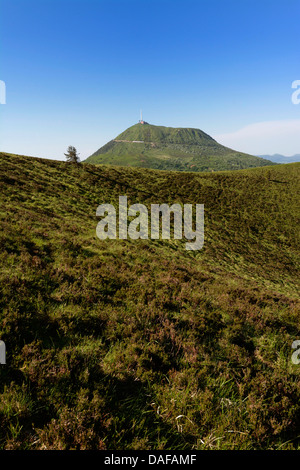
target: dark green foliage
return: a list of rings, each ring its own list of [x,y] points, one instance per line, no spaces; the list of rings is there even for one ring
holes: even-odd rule
[[[164,170],[191,171],[195,172],[233,170],[272,165],[273,163],[267,160],[235,151],[221,145],[208,135],[199,129],[163,127],[146,124],[136,124],[125,131],[99,149],[85,161],[89,163],[140,167]]]
[[[79,163],[80,159],[79,160],[79,155],[75,147],[73,146],[69,146],[67,151],[68,152],[64,154],[66,157],[66,161],[72,163]]]
[[[7,449],[298,449],[300,399],[299,366],[291,363],[292,342],[300,336],[298,197],[300,164],[209,174],[163,172],[141,169],[71,164],[66,172],[66,163],[0,153],[0,248],[0,337],[6,344],[8,364],[0,366],[0,447]],[[186,252],[183,241],[119,240],[100,241],[96,236],[96,207],[102,203],[117,204],[119,195],[128,195],[130,204],[140,202],[149,207],[151,203],[205,203],[205,246],[200,252]]]

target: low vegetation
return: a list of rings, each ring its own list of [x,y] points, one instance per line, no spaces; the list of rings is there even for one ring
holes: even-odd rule
[[[208,135],[199,129],[183,128],[175,128],[151,125],[146,123],[131,126],[113,140],[104,145],[88,158],[85,162],[97,164],[106,164],[167,170],[202,172],[212,171],[235,170],[270,165],[274,164],[265,159],[235,151],[221,145]]]
[[[8,364],[0,366],[0,445],[2,449],[284,449],[299,449],[300,402],[299,365],[291,363],[292,342],[300,336],[299,287],[299,206],[298,201],[300,164],[279,165],[234,172],[199,173],[161,172],[152,170],[60,162],[1,153],[0,158],[1,288],[0,339],[6,343]],[[96,209],[99,204],[110,202],[117,205],[118,197],[126,194],[130,203],[205,203],[205,246],[198,252],[185,251],[184,240],[99,240],[96,236]]]

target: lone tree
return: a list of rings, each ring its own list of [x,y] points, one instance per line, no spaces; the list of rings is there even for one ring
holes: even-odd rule
[[[79,155],[77,152],[76,148],[73,146],[69,146],[66,154],[65,152],[64,154],[66,157],[67,162],[78,163],[80,162]]]

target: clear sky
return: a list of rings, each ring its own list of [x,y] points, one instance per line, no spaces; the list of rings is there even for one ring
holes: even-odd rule
[[[279,153],[290,155],[300,152],[300,105],[292,104],[292,82],[300,79],[300,0],[57,0],[0,0],[0,79],[6,83],[6,104],[0,104],[0,149],[9,152],[64,160],[67,145],[75,145],[83,160],[108,141],[138,121],[141,107],[145,121],[157,125],[200,128],[227,146],[254,154],[268,154]]]

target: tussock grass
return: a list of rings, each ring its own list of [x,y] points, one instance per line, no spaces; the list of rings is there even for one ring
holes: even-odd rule
[[[0,186],[1,190],[0,223],[1,262],[0,335],[7,347],[7,365],[0,368],[0,446],[7,449],[299,449],[299,367],[291,362],[291,343],[300,336],[299,293],[299,209],[298,198],[300,165],[294,164],[238,171],[207,174],[164,172],[142,169],[70,164],[1,153],[0,158]],[[200,252],[187,252],[182,241],[114,240],[100,241],[96,236],[96,207],[105,202],[116,204],[121,194],[128,195],[129,203],[205,203],[205,246]]]

